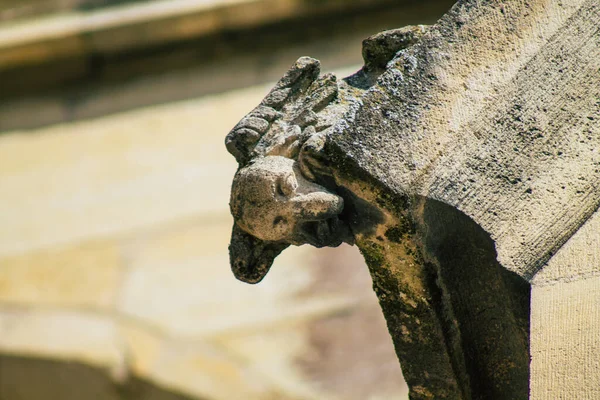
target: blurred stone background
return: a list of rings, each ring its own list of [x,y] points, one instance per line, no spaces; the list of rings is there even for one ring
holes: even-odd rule
[[[228,209],[229,186],[237,164],[225,150],[223,140],[230,128],[259,102],[271,86],[299,56],[309,55],[321,60],[323,71],[345,76],[361,67],[361,40],[379,31],[409,24],[432,23],[451,6],[452,1],[220,0],[118,1],[114,0],[5,0],[0,3],[0,293],[0,400],[75,399],[225,400],[238,399],[407,399],[406,387],[361,255],[350,246],[318,250],[304,246],[286,250],[263,282],[253,287],[236,281],[229,270],[227,248],[232,221]]]

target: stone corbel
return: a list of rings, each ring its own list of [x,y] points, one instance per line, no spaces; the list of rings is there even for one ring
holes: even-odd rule
[[[303,57],[289,70],[257,108],[248,115],[227,135],[226,146],[240,164],[233,181],[230,207],[235,221],[230,248],[231,266],[236,277],[252,284],[262,280],[277,255],[290,245],[336,246],[344,242],[356,244],[365,257],[412,399],[486,399],[517,400],[530,398],[530,299],[537,311],[545,308],[532,295],[531,284],[540,297],[567,287],[561,279],[582,279],[572,271],[582,270],[594,277],[600,266],[571,266],[561,250],[571,239],[599,208],[600,83],[600,6],[597,0],[573,0],[567,3],[548,0],[488,2],[461,0],[432,27],[410,27],[378,34],[363,43],[364,68],[344,80],[319,73],[318,61]],[[598,337],[582,331],[575,336],[577,346],[559,336],[549,349],[555,364],[574,365],[561,361],[568,352],[587,355],[579,370],[562,374],[561,382],[579,381],[580,385],[561,385],[560,394],[544,389],[552,386],[552,370],[545,369],[541,352],[532,363],[533,399],[596,398],[600,370],[588,354],[598,345]],[[531,339],[537,349],[545,348],[544,335],[558,336],[534,320],[537,336]],[[549,283],[542,279],[554,271],[559,277]],[[561,296],[579,301],[564,289]]]
[[[341,81],[331,74],[320,75],[320,61],[304,56],[291,67],[256,108],[243,118],[226,137],[226,148],[238,160],[239,168],[233,180],[230,205],[234,221],[230,251],[231,265],[236,278],[249,283],[257,283],[266,275],[275,257],[289,245],[309,244],[318,247],[335,247],[344,242],[354,244],[354,233],[347,219],[343,217],[344,200],[339,192],[352,192],[336,183],[337,168],[323,150],[334,126],[351,107],[357,105],[363,91],[373,84],[396,53],[414,43],[426,30],[425,26],[413,26],[380,33],[363,41],[364,67],[356,74]]]

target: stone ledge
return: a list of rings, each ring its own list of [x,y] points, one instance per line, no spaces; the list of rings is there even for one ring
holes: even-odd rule
[[[6,23],[0,26],[0,70],[18,66],[51,61],[56,59],[87,54],[108,53],[194,38],[232,29],[240,29],[267,24],[281,20],[374,6],[391,2],[387,0],[363,0],[351,2],[329,0],[323,1],[275,0],[156,0],[147,2],[106,8],[91,12],[77,11],[61,13],[42,18]]]

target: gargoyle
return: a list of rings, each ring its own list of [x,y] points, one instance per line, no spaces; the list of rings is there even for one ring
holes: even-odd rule
[[[354,238],[350,227],[341,216],[344,210],[344,199],[337,194],[330,165],[322,150],[331,128],[363,90],[373,84],[396,53],[416,41],[425,31],[425,27],[419,26],[383,32],[365,40],[363,44],[364,67],[357,74],[340,81],[331,73],[320,76],[320,66],[317,60],[307,57],[300,58],[285,74],[257,107],[242,119],[225,138],[226,147],[239,163],[239,168],[233,180],[230,207],[235,221],[230,246],[230,260],[232,269],[236,278],[249,283],[257,283],[265,276],[277,255],[290,245],[310,244],[317,247],[338,246],[344,242],[353,244]]]

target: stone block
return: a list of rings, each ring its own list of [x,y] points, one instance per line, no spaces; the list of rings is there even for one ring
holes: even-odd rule
[[[575,281],[593,275],[600,275],[600,212],[595,212],[567,242],[563,245],[543,268],[532,280],[532,284],[536,286],[542,286],[555,283],[559,281]]]
[[[121,261],[118,245],[109,241],[87,243],[76,246],[43,250],[16,256],[0,258],[0,301],[6,304],[37,306],[46,307],[50,306],[84,308],[92,308],[107,310],[113,305],[120,282],[121,272]]]
[[[531,331],[531,400],[588,400],[600,398],[600,275],[569,282],[560,282],[550,285],[532,288]]]
[[[531,400],[576,399],[594,399],[600,397],[600,225],[600,213],[596,212],[581,227],[556,253],[537,275],[532,279],[531,318]]]
[[[52,311],[2,310],[0,314],[0,351],[5,353],[83,362],[92,365],[109,368],[110,370],[117,369],[123,364],[122,345],[119,339],[117,327],[112,318],[95,314],[65,311]]]

